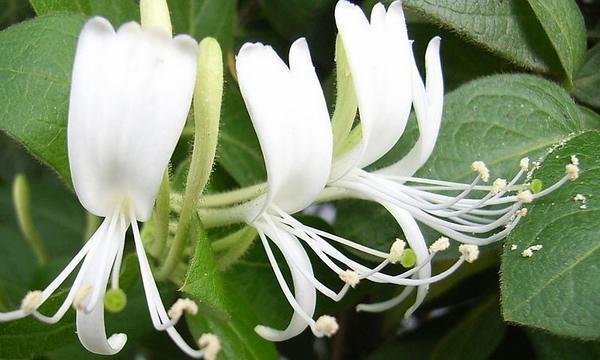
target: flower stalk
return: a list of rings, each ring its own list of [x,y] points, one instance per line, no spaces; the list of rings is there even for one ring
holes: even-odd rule
[[[164,0],[140,0],[140,17],[142,28],[147,29],[153,27],[158,27],[165,30],[170,34],[172,34],[172,27],[167,2]]]
[[[196,83],[193,102],[195,127],[194,144],[189,172],[183,197],[179,223],[172,246],[158,274],[158,278],[163,280],[168,278],[180,260],[188,238],[190,224],[199,200],[199,196],[203,191],[209,179],[212,169],[217,145],[223,86],[223,69],[221,48],[214,38],[206,38],[200,42],[198,50],[199,59],[198,63]]]
[[[167,169],[163,176],[156,202],[154,213],[154,225],[155,223],[154,239],[152,245],[151,253],[158,257],[163,255],[169,232],[170,201],[170,188],[169,173]]]

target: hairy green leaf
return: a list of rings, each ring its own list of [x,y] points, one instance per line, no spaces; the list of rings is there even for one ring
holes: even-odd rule
[[[199,301],[201,305],[208,305],[207,311],[220,312],[219,316],[227,317],[227,296],[221,276],[217,270],[214,257],[208,237],[200,222],[196,217],[191,227],[194,231],[191,232],[190,237],[195,243],[195,248],[194,255],[189,265],[182,289],[185,293],[189,294]]]
[[[533,176],[549,186],[564,176],[566,164],[571,163],[571,155],[576,155],[580,163],[580,177],[575,181],[569,182],[551,194],[535,201],[529,208],[529,214],[508,238],[502,260],[502,297],[503,313],[505,320],[550,331],[555,334],[590,339],[600,337],[600,314],[598,310],[597,295],[600,290],[600,284],[597,280],[600,260],[600,238],[598,234],[598,217],[600,207],[600,132],[590,131],[574,137],[561,147],[550,153]],[[536,244],[544,246],[531,257],[522,257],[522,251]],[[584,198],[576,197],[580,193]],[[513,244],[517,248],[511,251]]]

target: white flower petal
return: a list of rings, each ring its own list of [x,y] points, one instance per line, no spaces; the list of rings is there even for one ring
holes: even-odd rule
[[[105,238],[88,253],[77,278],[81,288],[90,287],[90,293],[81,299],[76,301],[82,304],[73,303],[77,308],[76,324],[78,337],[83,346],[91,352],[104,355],[110,355],[118,353],[126,343],[127,338],[126,334],[114,334],[107,340],[104,321],[104,297],[112,266],[125,239],[125,235],[128,225],[123,219],[117,219],[109,228]]]
[[[440,47],[440,37],[435,37],[429,42],[425,57],[426,69],[426,88],[423,83],[413,57],[412,63],[413,73],[412,79],[413,87],[413,102],[418,123],[420,135],[417,142],[408,154],[399,161],[379,171],[386,174],[401,176],[412,176],[427,161],[434,149],[438,135],[442,117],[444,92],[442,70],[439,51]]]
[[[309,49],[304,39],[298,39],[290,48],[290,67],[289,69],[271,47],[260,44],[245,44],[238,54],[236,64],[240,88],[260,142],[267,169],[269,189],[263,210],[271,203],[275,203],[287,212],[293,213],[306,207],[312,202],[324,187],[329,176],[333,147],[329,116],[323,93],[310,58]]]
[[[391,4],[386,14],[383,5],[378,4],[373,8],[370,25],[360,7],[341,0],[336,6],[335,15],[337,27],[343,42],[350,68],[359,106],[362,136],[361,140],[355,147],[335,161],[332,180],[338,179],[349,171],[353,166],[363,167],[373,163],[391,149],[403,133],[410,112],[412,95],[411,90],[410,44],[408,37],[401,3],[397,1]]]
[[[281,229],[275,227],[261,219],[257,223],[262,241],[276,276],[284,293],[294,310],[292,318],[286,329],[279,330],[260,325],[255,328],[256,332],[265,339],[272,341],[283,341],[291,338],[303,332],[310,323],[315,323],[312,319],[316,306],[316,287],[301,273],[304,272],[310,276],[313,275],[312,265],[308,256],[298,239]],[[286,283],[265,237],[265,235],[273,241],[279,248],[283,254],[288,264],[294,263],[303,267],[302,272],[298,269],[290,265],[290,270],[294,288],[294,294],[292,295]]]
[[[71,171],[75,190],[83,206],[89,211],[99,216],[109,216],[124,199],[128,199],[134,204],[137,218],[144,221],[149,218],[156,194],[166,166],[186,120],[190,105],[195,81],[197,43],[188,36],[179,36],[173,39],[167,33],[156,28],[143,31],[137,23],[126,23],[116,33],[105,19],[97,17],[88,21],[83,28],[78,43],[73,70],[68,123],[68,148]]]

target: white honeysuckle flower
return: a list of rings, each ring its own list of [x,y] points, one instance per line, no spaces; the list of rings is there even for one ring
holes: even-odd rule
[[[150,316],[156,329],[165,330],[182,350],[192,357],[202,357],[204,350],[196,350],[187,345],[174,326],[184,312],[196,312],[195,304],[188,300],[178,301],[169,313],[164,308],[144,250],[137,222],[149,220],[161,180],[184,125],[190,108],[195,81],[197,56],[197,42],[186,34],[173,37],[166,30],[156,27],[143,29],[135,22],[126,23],[116,31],[105,18],[95,17],[86,22],[79,36],[73,69],[67,131],[69,160],[74,189],[82,205],[90,212],[105,219],[94,234],[67,266],[46,289],[29,293],[24,299],[20,310],[0,314],[0,321],[7,321],[31,315],[44,322],[57,323],[72,305],[77,311],[76,322],[78,337],[85,348],[94,353],[108,355],[118,353],[126,343],[127,335],[120,333],[107,337],[104,322],[104,298],[110,277],[112,289],[119,289],[119,277],[126,232],[131,225]],[[82,261],[81,267],[64,302],[54,315],[47,316],[37,310],[59,287]]]
[[[358,6],[346,1],[339,1],[335,10],[335,18],[348,60],[360,111],[360,130],[362,135],[357,144],[336,159],[333,165],[331,180],[339,179],[356,167],[361,168],[371,164],[390,150],[404,131],[411,108],[411,79],[412,53],[401,5],[397,2],[392,4],[387,12],[382,4],[377,4],[372,11],[370,23]]]
[[[425,285],[442,279],[463,263],[463,257],[449,270],[436,276],[413,279],[407,278],[429,266],[429,261],[397,275],[387,275],[379,271],[393,260],[402,255],[402,239],[386,253],[369,248],[329,233],[304,225],[290,215],[303,209],[315,201],[329,180],[333,148],[329,117],[322,90],[311,61],[308,47],[304,39],[299,39],[290,47],[289,68],[270,47],[262,44],[244,44],[237,57],[236,65],[240,88],[260,143],[266,165],[268,179],[267,193],[243,205],[244,221],[257,230],[279,284],[294,313],[287,329],[279,330],[260,325],[255,328],[261,336],[272,341],[283,341],[299,334],[309,325],[315,336],[332,336],[337,329],[334,318],[325,315],[314,321],[313,316],[315,311],[317,290],[337,302],[363,278],[376,282],[412,286]],[[335,292],[318,280],[314,275],[311,263],[303,244],[307,245],[344,283],[340,291]],[[372,269],[353,260],[332,245],[329,241],[350,247],[366,254],[384,259],[380,265]],[[410,238],[413,249],[428,252],[427,246],[415,222],[408,214],[398,216]],[[290,269],[294,292],[288,286],[271,249],[270,242],[274,243],[282,253]],[[345,269],[339,266],[340,262],[345,265]]]
[[[369,23],[360,7],[343,0],[337,3],[335,14],[336,21],[347,59],[357,99],[362,138],[333,160],[332,173],[327,189],[341,196],[349,196],[379,203],[392,214],[402,229],[407,242],[417,258],[416,266],[401,276],[410,275],[414,278],[398,281],[379,271],[386,265],[385,261],[377,268],[379,272],[367,272],[342,261],[362,275],[370,274],[369,279],[408,286],[399,296],[383,303],[368,305],[359,305],[358,310],[383,311],[399,303],[410,294],[414,286],[418,287],[416,301],[407,312],[407,317],[421,304],[427,293],[429,284],[448,276],[464,262],[473,262],[479,253],[476,247],[503,239],[526,212],[522,205],[551,192],[566,182],[577,178],[578,170],[575,160],[566,167],[566,175],[555,184],[536,194],[531,193],[526,186],[516,184],[528,170],[528,159],[520,160],[521,169],[509,183],[499,178],[490,186],[477,185],[480,180],[487,182],[491,173],[482,161],[474,161],[471,168],[478,174],[471,184],[465,184],[412,177],[416,171],[423,166],[433,152],[441,123],[444,93],[442,71],[439,53],[440,37],[430,40],[425,56],[426,82],[421,79],[408,38],[400,0],[393,2],[386,11],[382,3],[374,6]],[[396,144],[403,133],[412,103],[420,133],[416,144],[403,158],[391,165],[373,172],[367,172],[362,168],[375,162]],[[432,276],[430,263],[437,252],[447,248],[446,237],[469,246],[459,248],[461,255],[456,263],[440,274]],[[445,239],[429,248],[417,223],[421,222],[441,233]],[[345,244],[384,259],[388,255],[345,241]],[[488,193],[480,198],[467,198],[474,190]],[[458,196],[448,196],[442,192],[458,192]],[[515,191],[519,194],[508,194]]]
[[[281,288],[294,311],[291,321],[285,330],[278,330],[260,325],[255,328],[258,334],[271,341],[283,341],[299,334],[309,325],[316,336],[324,336],[313,317],[316,304],[316,285],[310,259],[292,229],[285,221],[287,215],[301,210],[311,204],[322,191],[328,181],[332,154],[332,136],[326,102],[313,66],[306,40],[302,38],[292,44],[289,54],[289,68],[271,47],[258,43],[244,44],[237,55],[236,67],[241,91],[259,140],[265,161],[268,178],[268,190],[266,194],[253,201],[244,220],[257,230]],[[273,242],[282,252],[291,272],[294,291],[293,295],[274,257],[269,241]]]

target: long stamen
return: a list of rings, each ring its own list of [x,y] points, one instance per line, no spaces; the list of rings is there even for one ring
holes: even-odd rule
[[[413,286],[424,285],[436,282],[448,276],[458,269],[465,259],[461,257],[447,270],[437,275],[424,279],[407,279],[405,278],[413,274],[429,263],[436,253],[434,252],[428,256],[420,265],[401,274],[393,276],[394,275],[388,275],[378,272],[373,272],[374,269],[370,269],[348,258],[324,240],[314,233],[313,234],[316,238],[313,240],[320,239],[321,250],[330,256],[350,267],[353,270],[366,275],[368,275],[364,277],[374,281],[390,283],[401,285],[406,285]],[[310,234],[307,234],[310,238]]]
[[[355,311],[376,312],[382,312],[394,307],[402,302],[411,294],[414,289],[414,286],[407,286],[400,294],[388,300],[382,302],[370,304],[358,304]],[[451,267],[443,273],[431,278],[437,278],[438,281],[442,279],[450,274],[460,267],[464,261],[471,262],[475,261],[479,255],[479,251],[477,247],[472,245],[462,245],[459,249],[462,255],[459,260]],[[430,247],[433,253],[444,250],[449,246],[448,239],[446,238],[441,238]]]
[[[363,311],[366,312],[382,312],[390,309],[396,306],[405,300],[411,294],[415,287],[405,287],[402,292],[398,295],[386,301],[378,303],[370,304],[358,304],[356,307],[356,311],[359,312]]]
[[[177,331],[174,326],[179,318],[170,319],[165,309],[154,281],[143,245],[140,233],[135,216],[132,212],[129,216],[132,228],[136,250],[138,257],[143,282],[146,293],[147,301],[153,324],[157,330],[166,330],[169,335],[176,345],[189,356],[195,358],[202,358],[209,348],[206,344],[203,349],[197,350],[190,347]],[[193,306],[185,305],[178,305],[174,311],[177,315],[181,315],[184,311],[193,312]]]

